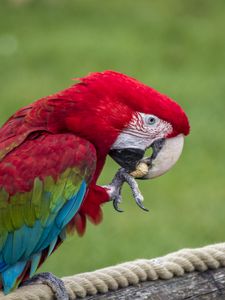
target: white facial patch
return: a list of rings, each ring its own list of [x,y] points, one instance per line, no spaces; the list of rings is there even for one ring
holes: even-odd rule
[[[136,113],[125,130],[120,134],[115,142],[111,148],[112,149],[136,148],[144,150],[149,147],[156,139],[163,138],[172,132],[173,129],[171,124],[153,115],[149,115],[144,113]]]

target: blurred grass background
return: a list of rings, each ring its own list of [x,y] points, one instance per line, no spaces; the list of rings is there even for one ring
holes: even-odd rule
[[[0,122],[2,123],[18,108],[44,96],[66,87],[71,84],[70,78],[83,76],[89,72],[113,69],[133,76],[175,99],[181,104],[189,115],[192,128],[191,134],[187,139],[182,157],[172,171],[157,180],[140,182],[140,187],[145,197],[145,206],[151,209],[149,213],[142,212],[134,203],[128,189],[124,190],[123,214],[115,213],[110,202],[104,208],[104,219],[101,225],[96,227],[89,224],[84,238],[76,236],[67,240],[61,248],[52,255],[42,269],[51,271],[60,276],[82,272],[142,257],[148,258],[158,256],[185,247],[194,247],[225,240],[225,140],[224,136],[225,124],[225,41],[224,37],[225,19],[225,0],[167,0],[113,1],[95,0],[51,0],[0,0]],[[108,184],[118,167],[109,159],[100,180],[100,184]]]

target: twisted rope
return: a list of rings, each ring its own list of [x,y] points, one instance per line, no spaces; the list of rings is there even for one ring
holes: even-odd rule
[[[211,269],[215,269],[225,266],[225,243],[221,243],[219,244],[211,245],[195,249],[185,249],[154,259],[141,259],[130,262],[123,263],[115,266],[109,267],[92,272],[84,273],[69,277],[64,277],[63,280],[67,289],[70,299],[84,298],[89,295],[94,295],[98,293],[107,293],[109,290],[114,291],[130,285],[135,285],[140,282],[161,279],[168,280],[175,276],[182,276],[186,273],[196,271],[202,272]],[[0,300],[23,300],[53,300],[54,298],[50,288],[44,285],[39,284],[20,288],[7,296],[0,295]]]

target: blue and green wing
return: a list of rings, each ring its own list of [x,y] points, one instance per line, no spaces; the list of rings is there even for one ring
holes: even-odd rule
[[[5,293],[9,292],[14,288],[27,276],[32,276],[42,261],[46,259],[60,242],[65,238],[66,230],[66,226],[78,211],[84,198],[89,183],[95,170],[96,156],[94,147],[88,142],[71,134],[60,134],[56,135],[42,134],[40,136],[26,140],[23,144],[8,154],[0,163],[0,269],[2,285]]]

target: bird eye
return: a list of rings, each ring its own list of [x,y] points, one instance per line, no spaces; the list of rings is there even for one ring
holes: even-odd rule
[[[147,124],[150,125],[154,125],[156,122],[156,118],[153,116],[149,116],[146,121],[147,121]]]

